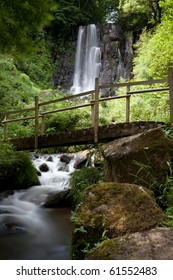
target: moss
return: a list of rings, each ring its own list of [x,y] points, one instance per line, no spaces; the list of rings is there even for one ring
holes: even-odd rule
[[[75,258],[81,257],[81,251],[89,244],[91,248],[97,243],[102,241],[103,232],[107,231],[107,237],[112,238],[133,232],[146,230],[155,227],[165,216],[149,194],[148,190],[140,186],[131,184],[111,183],[99,183],[85,189],[83,201],[76,214],[76,223],[74,223],[75,229],[82,227],[86,230],[82,232],[78,232],[73,236],[72,241]]]
[[[18,152],[13,149],[10,145],[0,143],[0,149],[1,147],[0,154],[0,191],[8,190],[21,189],[25,189],[33,185],[38,185],[39,183],[35,168],[34,167],[31,161],[27,152]]]
[[[126,236],[123,236],[123,238],[116,238],[108,240],[103,241],[94,251],[88,254],[87,255],[85,259],[106,260],[119,259],[120,256],[123,256],[126,260],[126,256],[131,255],[134,251],[138,250],[137,249],[134,242],[127,243],[129,242],[129,238],[127,234]]]

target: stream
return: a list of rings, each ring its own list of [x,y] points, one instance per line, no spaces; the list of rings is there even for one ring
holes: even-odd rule
[[[41,185],[32,187],[26,190],[15,191],[7,196],[1,197],[0,204],[0,260],[66,260],[70,259],[70,242],[72,230],[72,226],[70,221],[71,211],[69,208],[46,208],[42,207],[48,196],[69,188],[68,183],[70,175],[74,170],[74,156],[70,156],[66,162],[61,160],[61,155],[43,155],[35,156],[35,154],[31,154],[33,163],[39,172],[39,180]]]

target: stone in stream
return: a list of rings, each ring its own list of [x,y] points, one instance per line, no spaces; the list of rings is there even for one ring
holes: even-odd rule
[[[61,154],[60,161],[65,163],[68,164],[71,160],[73,157],[74,156],[68,155],[63,154],[62,156]]]
[[[41,172],[45,172],[49,171],[49,168],[46,163],[44,163],[40,165],[39,168]]]
[[[71,201],[69,196],[70,190],[68,189],[69,190],[62,191],[56,194],[49,196],[46,200],[43,206],[46,208],[50,208],[65,207],[71,207]]]

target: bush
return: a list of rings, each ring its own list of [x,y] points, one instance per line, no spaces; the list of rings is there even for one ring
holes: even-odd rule
[[[37,176],[36,171],[31,161],[27,152],[25,152],[15,151],[12,146],[8,144],[0,143],[0,191],[9,190],[21,189],[25,189],[33,185],[39,184]]]
[[[70,188],[71,186],[70,194],[72,201],[75,207],[77,207],[82,201],[83,195],[83,191],[89,186],[98,182],[102,180],[102,174],[100,170],[94,167],[83,167],[82,169],[74,171],[70,179]]]

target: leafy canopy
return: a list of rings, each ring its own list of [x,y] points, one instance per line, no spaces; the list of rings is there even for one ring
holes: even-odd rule
[[[134,60],[134,72],[137,78],[143,78],[147,78],[145,79],[152,78],[162,77],[167,76],[168,68],[173,66],[173,50],[172,46],[173,38],[173,0],[169,0],[165,1],[160,1],[160,5],[162,9],[162,14],[161,23],[157,25],[157,26],[154,30],[146,31],[145,29],[140,37],[140,40],[136,46],[137,47],[136,56]]]
[[[0,52],[12,52],[16,51],[25,52],[30,51],[28,50],[34,46],[34,40],[37,35],[45,26],[49,24],[52,19],[52,10],[56,7],[52,0],[22,0],[24,1],[16,0],[4,0],[0,2],[0,27],[1,25],[0,32]]]

